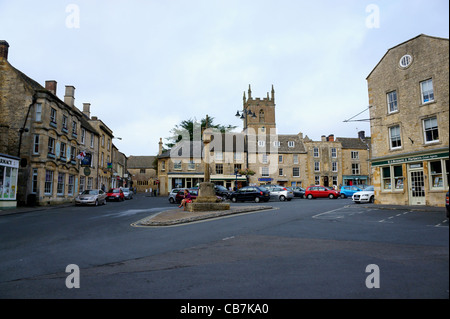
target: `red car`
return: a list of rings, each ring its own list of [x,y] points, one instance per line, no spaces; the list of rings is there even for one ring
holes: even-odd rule
[[[323,198],[327,197],[331,199],[340,197],[340,193],[333,189],[322,186],[316,185],[314,186],[308,186],[305,192],[305,197],[309,199],[316,198]]]
[[[110,200],[123,201],[125,197],[123,192],[121,188],[113,188],[109,190],[108,190],[107,194],[107,198],[105,199]]]

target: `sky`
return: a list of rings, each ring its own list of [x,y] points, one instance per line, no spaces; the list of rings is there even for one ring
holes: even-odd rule
[[[46,80],[58,81],[57,94],[63,100],[66,84],[75,86],[75,104],[81,111],[84,103],[91,103],[91,115],[100,118],[113,132],[115,146],[126,155],[157,155],[160,137],[166,143],[172,129],[184,119],[200,120],[208,114],[216,124],[237,126],[236,132],[242,130],[242,121],[234,115],[243,108],[243,95],[251,84],[252,97],[265,97],[274,85],[278,134],[296,134],[300,132],[314,140],[320,140],[322,135],[333,134],[337,137],[356,137],[359,130],[370,136],[370,125],[368,121],[368,95],[366,78],[389,49],[420,34],[449,38],[449,3],[445,0],[391,0],[387,1],[341,0],[126,0],[0,0],[0,40],[5,40],[10,44],[8,60],[12,65],[44,86]],[[362,121],[344,122],[351,118]]]

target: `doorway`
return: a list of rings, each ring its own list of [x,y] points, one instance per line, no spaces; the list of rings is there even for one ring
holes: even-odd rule
[[[425,200],[425,188],[423,168],[421,167],[418,169],[415,168],[417,164],[410,165],[409,176],[409,205],[425,205],[426,201]]]

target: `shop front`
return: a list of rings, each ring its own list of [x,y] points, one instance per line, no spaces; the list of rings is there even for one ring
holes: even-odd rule
[[[17,192],[17,186],[19,163],[20,159],[16,157],[11,156],[4,154],[0,154],[0,209],[5,208],[13,208],[17,206],[17,202],[16,198]]]
[[[440,206],[444,205],[444,197],[449,188],[449,151],[426,154],[423,153],[406,157],[399,157],[382,160],[378,159],[372,162],[372,167],[374,175],[375,198],[376,202],[382,204],[405,205],[417,205]]]

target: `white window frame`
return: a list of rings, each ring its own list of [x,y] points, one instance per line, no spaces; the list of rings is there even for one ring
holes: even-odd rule
[[[358,163],[354,163],[350,164],[352,165],[352,175],[360,175],[360,164]]]
[[[295,141],[288,141],[288,147],[292,148],[295,147]]]
[[[300,177],[300,167],[293,167],[292,169],[293,177]]]
[[[351,151],[351,159],[359,159],[359,151]]]
[[[81,128],[81,144],[85,145],[83,144],[85,144],[86,130],[83,128]]]
[[[313,150],[313,157],[318,158],[319,156],[319,149],[318,147],[314,147]]]
[[[57,113],[56,109],[55,109],[51,107],[50,110],[50,122],[52,123],[56,123],[54,124],[58,123],[56,121]]]
[[[53,183],[54,171],[48,170],[46,170],[45,180],[44,187],[44,194],[47,195],[52,195],[53,191]]]
[[[35,121],[37,122],[41,122],[42,120],[42,105],[41,103],[37,103],[35,106]]]
[[[421,98],[421,100],[422,104],[426,104],[429,103],[434,102],[434,93],[433,82],[431,78],[420,82]],[[431,90],[429,87],[424,87],[429,85],[431,86]],[[426,100],[425,96],[428,96],[428,99]]]
[[[337,149],[335,148],[331,148],[331,157],[333,158],[337,158]]]
[[[332,172],[337,172],[338,170],[337,166],[338,168],[338,163],[334,161],[332,163]]]
[[[269,167],[261,167],[261,176],[264,177],[269,177]]]
[[[39,148],[40,136],[37,134],[36,133],[33,137],[33,154],[39,154]]]
[[[94,148],[94,142],[95,136],[92,132],[91,134],[90,145],[91,148]]]
[[[319,161],[315,161],[314,164],[314,171],[316,172],[320,172],[320,163]]]
[[[294,154],[293,157],[293,162],[294,164],[298,164],[299,162],[298,154]]]
[[[400,125],[396,125],[388,128],[389,134],[389,146],[391,150],[399,149],[402,148],[401,130],[401,129]],[[396,138],[395,141],[397,141],[397,135],[393,136],[392,133],[392,132],[394,128],[398,128],[398,139],[400,143],[400,145],[398,146],[393,146],[393,142],[394,142],[393,138],[395,137]]]
[[[388,114],[390,114],[398,112],[398,101],[396,89],[392,91],[387,93],[386,96],[387,100]]]
[[[433,116],[422,120],[423,128],[424,140],[425,144],[439,142],[439,127],[437,119],[437,116]],[[437,132],[437,139],[429,140],[427,140],[427,131],[433,131],[436,130]],[[429,130],[427,130],[426,125],[426,121],[432,120],[434,119],[436,123],[436,126],[433,127]]]
[[[64,195],[65,177],[65,173],[58,173],[57,186],[57,195],[61,196]]]

